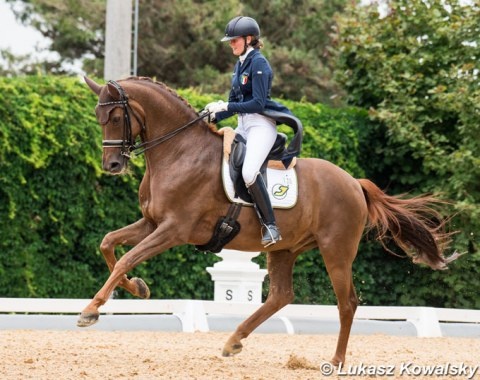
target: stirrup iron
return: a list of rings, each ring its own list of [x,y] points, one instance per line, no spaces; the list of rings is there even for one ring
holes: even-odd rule
[[[262,237],[261,244],[266,248],[282,240],[282,238],[280,232],[278,228],[275,224],[270,224],[272,225],[263,225],[262,232]]]

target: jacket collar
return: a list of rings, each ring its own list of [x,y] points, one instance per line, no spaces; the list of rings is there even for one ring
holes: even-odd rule
[[[248,47],[246,51],[243,55],[239,56],[239,59],[241,63],[242,65],[251,51],[252,52],[254,50],[253,47],[249,46]]]
[[[254,49],[248,53],[243,63],[239,60],[239,64],[240,66],[244,66],[255,56],[261,53],[260,52],[258,49]]]

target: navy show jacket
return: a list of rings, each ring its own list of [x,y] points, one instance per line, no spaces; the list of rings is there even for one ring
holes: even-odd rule
[[[291,114],[290,110],[281,104],[272,100],[270,95],[273,77],[273,72],[267,59],[261,53],[258,49],[254,49],[247,56],[243,63],[239,60],[235,66],[232,78],[232,87],[229,96],[228,103],[228,111],[218,112],[216,116],[217,122],[232,116],[237,113],[257,113],[262,114],[266,109],[283,113]]]
[[[227,111],[220,112],[215,115],[217,122],[230,117],[237,113],[256,113],[264,115],[274,119],[278,125],[285,124],[291,127],[294,131],[294,135],[290,143],[283,154],[282,161],[287,169],[294,157],[300,154],[303,137],[303,127],[301,121],[293,115],[291,111],[284,105],[271,99],[270,94],[273,76],[273,72],[267,59],[262,55],[258,49],[254,49],[247,56],[242,65],[239,60],[235,66],[232,81],[232,87],[229,95]]]

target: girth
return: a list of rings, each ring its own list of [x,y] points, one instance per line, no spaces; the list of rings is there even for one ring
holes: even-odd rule
[[[215,227],[213,235],[209,242],[203,245],[197,245],[194,247],[198,250],[206,252],[217,253],[221,251],[225,245],[229,243],[240,231],[241,227],[237,219],[242,207],[242,205],[238,203],[231,203],[226,216],[220,217]]]

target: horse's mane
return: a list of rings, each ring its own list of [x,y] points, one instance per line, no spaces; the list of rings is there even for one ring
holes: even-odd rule
[[[149,77],[137,76],[132,76],[123,80],[130,81],[144,81],[160,87],[162,89],[166,91],[176,98],[180,100],[186,107],[190,109],[196,114],[199,114],[195,109],[185,98],[181,96],[174,90],[162,82],[157,81]],[[211,131],[214,133],[217,133],[218,129],[215,124],[206,123]]]

